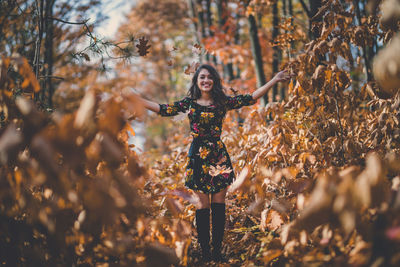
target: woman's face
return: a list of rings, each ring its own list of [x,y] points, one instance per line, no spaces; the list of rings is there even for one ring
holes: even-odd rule
[[[207,69],[204,68],[200,70],[197,80],[197,85],[201,92],[207,92],[207,93],[211,91],[213,86],[213,80],[211,75]]]

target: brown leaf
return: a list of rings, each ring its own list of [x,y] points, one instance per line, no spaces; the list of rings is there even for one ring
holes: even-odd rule
[[[184,208],[182,204],[177,200],[170,197],[167,197],[165,202],[169,211],[171,212],[173,216],[178,217],[182,212]]]
[[[145,168],[139,164],[139,160],[136,155],[130,155],[128,158],[127,162],[128,162],[127,168],[132,177],[139,177],[145,174]]]
[[[177,196],[187,201],[196,206],[200,203],[200,200],[198,196],[189,191],[185,189],[175,189],[166,193],[169,194]]]
[[[101,154],[105,161],[107,161],[110,165],[115,166],[119,164],[123,161],[124,156],[122,148],[120,144],[119,144],[107,133],[106,133],[101,132],[97,134],[95,138],[99,141],[101,149]]]
[[[193,62],[185,68],[184,73],[188,75],[190,75],[196,72],[197,68],[201,65],[200,64],[199,62]]]
[[[274,210],[270,209],[265,209],[261,214],[261,222],[260,226],[263,231],[265,231],[268,229],[272,231],[274,231],[278,229],[283,223],[284,225],[284,221],[280,213]]]
[[[137,49],[138,47],[138,52],[140,56],[145,56],[150,52],[148,51],[151,46],[152,45],[147,45],[148,41],[149,40],[146,40],[144,36],[139,39],[139,44],[136,45]]]
[[[377,81],[385,93],[391,96],[394,96],[400,87],[400,33],[398,33],[385,48],[379,51],[373,62],[373,70],[374,76]]]
[[[277,211],[282,214],[287,214],[289,213],[292,206],[292,204],[288,201],[282,198],[280,199],[274,199],[272,200],[270,206],[271,204],[271,209],[273,209],[276,211]]]
[[[294,222],[294,228],[299,229],[305,229],[309,231],[313,229],[317,226],[326,222],[329,221],[329,217],[332,212],[332,206],[334,198],[336,192],[336,188],[335,181],[337,178],[326,173],[318,177],[316,187],[312,192],[307,205],[305,207],[301,212],[299,216]]]
[[[23,137],[21,133],[17,128],[15,124],[11,123],[2,134],[0,137],[0,162],[5,165],[7,164],[9,159],[15,157],[17,152],[19,152],[17,148],[22,142],[23,141]]]
[[[297,179],[288,181],[287,187],[288,191],[291,191],[296,194],[301,193],[307,190],[311,187],[312,183],[312,180],[307,178],[299,178]]]
[[[297,168],[293,166],[289,167],[282,169],[282,174],[287,178],[291,179],[295,179],[300,170]]]
[[[232,185],[229,187],[228,192],[232,193],[244,187],[246,180],[250,177],[250,173],[247,167],[244,167],[241,172]]]
[[[98,128],[103,131],[108,132],[110,135],[115,136],[123,129],[126,123],[124,117],[121,105],[116,99],[112,98],[102,104],[101,111],[98,117]]]

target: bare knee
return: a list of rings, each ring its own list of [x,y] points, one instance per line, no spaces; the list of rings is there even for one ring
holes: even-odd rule
[[[196,205],[196,209],[201,209],[210,208],[210,202],[209,195],[204,193],[198,192],[194,192],[194,193],[199,199],[197,200],[199,200]]]
[[[225,203],[225,198],[227,190],[227,188],[224,189],[219,192],[212,195],[212,203]]]

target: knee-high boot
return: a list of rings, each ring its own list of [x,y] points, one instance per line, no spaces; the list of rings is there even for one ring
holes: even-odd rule
[[[225,223],[225,204],[223,203],[213,203],[211,204],[212,214],[212,241],[213,249],[212,254],[213,260],[220,262],[225,260],[224,259],[221,254],[222,240],[223,240]]]
[[[210,246],[210,210],[209,208],[206,208],[202,209],[197,209],[196,212],[196,224],[198,236],[198,241],[200,245],[202,252],[203,261],[210,261],[211,259]]]

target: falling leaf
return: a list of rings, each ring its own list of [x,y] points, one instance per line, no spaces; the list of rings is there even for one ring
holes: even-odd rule
[[[199,204],[200,200],[198,196],[190,192],[185,189],[176,189],[169,191],[166,193],[177,196],[185,200],[190,202],[192,204],[196,206]]]
[[[197,68],[201,65],[200,64],[199,62],[193,62],[185,68],[184,72],[186,75],[190,75],[196,72]]]
[[[138,52],[140,56],[145,56],[150,52],[148,51],[151,46],[152,45],[147,45],[148,41],[149,40],[146,40],[144,36],[140,38],[139,39],[139,44],[136,45],[137,49],[138,47]]]
[[[231,193],[235,192],[235,191],[240,189],[244,184],[249,177],[250,177],[250,173],[247,167],[244,167],[241,172],[233,183],[229,188],[228,191]]]

